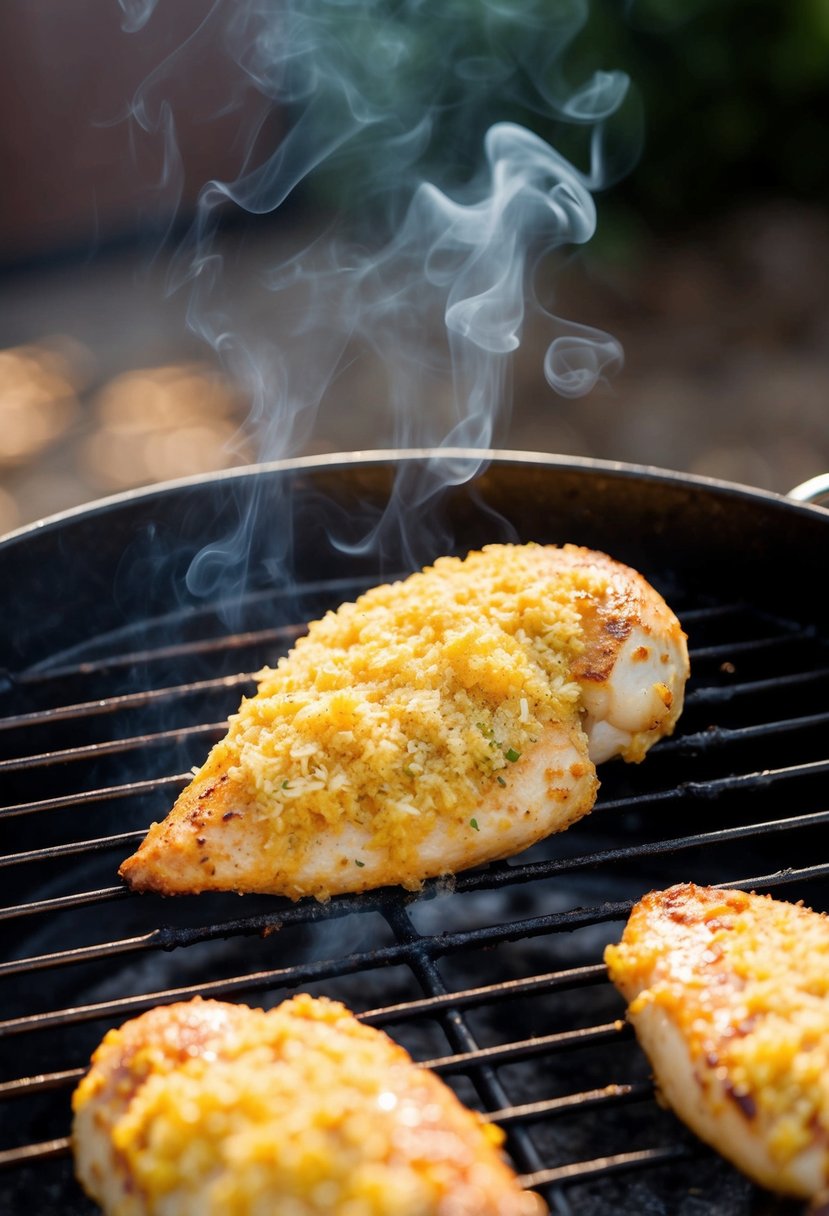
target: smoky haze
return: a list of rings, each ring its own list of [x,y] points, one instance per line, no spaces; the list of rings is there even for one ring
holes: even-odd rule
[[[576,0],[398,0],[216,0],[188,41],[153,73],[131,104],[132,119],[164,141],[171,178],[178,172],[174,120],[163,86],[182,56],[197,54],[202,38],[219,38],[247,82],[279,117],[280,133],[273,146],[262,148],[262,122],[246,133],[244,167],[235,180],[204,183],[191,229],[171,259],[170,290],[188,292],[188,325],[210,345],[251,402],[247,428],[262,461],[308,451],[323,409],[374,410],[380,446],[488,448],[512,408],[511,367],[530,315],[547,327],[547,348],[538,385],[555,402],[585,394],[622,365],[619,342],[584,323],[565,320],[535,292],[540,269],[555,260],[591,239],[597,224],[593,194],[625,170],[614,147],[614,122],[630,98],[628,77],[601,64],[587,79],[568,79],[568,52],[583,31],[589,8]],[[276,212],[290,202],[292,216],[325,217],[289,254],[261,267],[258,306],[235,299],[224,264],[223,221],[235,208],[256,216]],[[148,38],[169,0],[120,0],[125,31]],[[342,390],[344,373],[355,361],[372,360],[378,402],[351,401]],[[528,124],[575,134],[583,163],[578,167]],[[474,460],[447,475],[461,481],[475,472]],[[238,97],[216,98],[217,111],[238,104]],[[420,487],[415,499],[425,501],[433,489]]]

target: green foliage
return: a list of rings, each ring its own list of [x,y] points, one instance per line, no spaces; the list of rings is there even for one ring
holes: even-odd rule
[[[829,0],[635,0],[625,8],[622,21],[618,3],[602,0],[594,8],[580,44],[584,51],[609,58],[629,73],[641,97],[645,121],[645,136],[640,163],[614,193],[613,207],[632,207],[653,229],[695,223],[748,199],[775,195],[829,202],[829,159],[825,154],[829,100]]]
[[[585,172],[601,169],[602,214],[615,216],[617,225],[655,230],[699,222],[747,198],[775,195],[829,201],[829,158],[825,153],[829,98],[829,0],[588,0],[353,0],[311,0],[306,12],[322,23],[332,65],[321,75],[314,122],[320,127],[341,125],[344,104],[355,116],[354,132],[315,176],[316,195],[348,207],[398,189],[402,199],[413,181],[425,178],[451,191],[468,180],[478,166],[483,134],[493,121],[518,121],[546,139]],[[567,98],[588,96],[597,72],[606,81],[625,72],[632,83],[627,96],[607,120],[599,143],[586,108],[573,118]],[[378,132],[383,142],[383,164],[375,163]]]

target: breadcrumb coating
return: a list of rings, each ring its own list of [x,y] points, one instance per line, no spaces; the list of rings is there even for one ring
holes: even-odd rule
[[[286,657],[259,673],[257,695],[244,700],[229,727],[162,823],[153,825],[138,851],[118,870],[133,888],[170,894],[217,889],[326,897],[396,883],[416,890],[425,879],[514,854],[591,811],[597,788],[594,755],[640,761],[654,741],[671,732],[680,713],[688,667],[686,639],[674,614],[641,575],[601,553],[575,546],[491,545],[462,559],[448,557],[398,583],[379,586],[314,623]]]
[[[829,1183],[829,919],[803,906],[753,894],[685,884],[646,896],[633,910],[620,944],[608,947],[605,955],[611,978],[630,1001],[629,1014],[647,1052],[656,1018],[663,1017],[680,1034],[712,1122],[695,1129],[743,1167],[738,1142],[742,1135],[761,1144],[767,1168],[753,1149],[754,1175],[767,1185],[796,1194],[814,1194],[811,1182],[804,1182],[806,1163]],[[710,1134],[721,1111],[740,1116],[731,1140]],[[659,1082],[663,1087],[671,1062],[651,1056]]]
[[[464,1107],[436,1075],[414,1065],[407,1053],[380,1031],[362,1024],[340,1003],[302,994],[267,1012],[201,999],[153,1010],[108,1033],[92,1057],[92,1067],[73,1094],[75,1167],[84,1186],[110,1216],[457,1216],[539,1216],[545,1210],[538,1197],[523,1191],[500,1151],[504,1133]]]
[[[237,761],[229,770],[230,778],[253,787],[278,836],[307,832],[310,813],[329,824],[344,820],[372,824],[371,846],[399,855],[414,850],[439,817],[466,821],[484,783],[494,785],[550,721],[576,721],[580,690],[569,673],[584,645],[576,598],[606,591],[607,579],[593,567],[574,566],[553,582],[538,561],[538,546],[492,546],[463,560],[448,557],[402,582],[378,587],[313,623],[289,656],[259,674],[258,692],[232,717],[226,746]]]

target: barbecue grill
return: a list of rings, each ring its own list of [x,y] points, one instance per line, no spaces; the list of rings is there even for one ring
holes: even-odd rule
[[[68,1145],[70,1093],[105,1030],[149,1007],[200,994],[267,1006],[300,989],[340,998],[444,1076],[464,1100],[504,1126],[516,1168],[557,1213],[660,1213],[681,1216],[781,1213],[796,1209],[762,1194],[689,1134],[655,1100],[649,1073],[601,962],[603,946],[618,937],[631,904],[647,890],[683,880],[747,887],[827,908],[828,662],[825,597],[817,591],[829,534],[829,510],[742,487],[633,466],[525,454],[430,451],[363,454],[284,462],[118,497],[17,532],[0,543],[0,584],[3,588],[0,857],[3,872],[0,1031],[0,1212],[78,1215],[96,1211],[73,1181]],[[369,587],[451,552],[515,539],[588,544],[636,567],[664,594],[688,632],[693,667],[685,711],[674,738],[660,742],[641,766],[607,763],[594,813],[520,857],[427,885],[420,894],[390,889],[320,902],[212,894],[172,899],[128,894],[115,873],[153,819],[161,818],[253,683],[252,674],[287,650],[309,620]]]

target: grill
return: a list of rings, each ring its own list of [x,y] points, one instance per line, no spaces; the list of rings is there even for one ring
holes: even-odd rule
[[[341,998],[367,1022],[385,1029],[508,1133],[508,1148],[527,1185],[540,1189],[555,1213],[782,1214],[791,1208],[761,1194],[691,1136],[655,1102],[648,1071],[601,963],[603,945],[617,938],[631,904],[648,889],[683,880],[749,887],[826,908],[829,651],[817,582],[829,528],[829,512],[756,491],[632,467],[502,452],[467,481],[470,453],[412,453],[288,462],[112,500],[9,537],[0,547],[4,622],[0,772],[3,955],[0,964],[0,1211],[94,1213],[73,1181],[68,1147],[69,1095],[104,1030],[153,1005],[201,994],[268,1006],[299,989]],[[217,894],[175,899],[129,895],[116,879],[117,866],[168,807],[253,682],[251,673],[285,652],[310,619],[375,583],[419,566],[439,554],[510,539],[590,544],[638,567],[668,599],[689,634],[693,668],[685,712],[675,737],[660,743],[642,766],[606,765],[594,814],[518,858],[427,885],[419,895],[390,889],[327,903]],[[398,492],[418,509],[414,534],[389,509]]]

